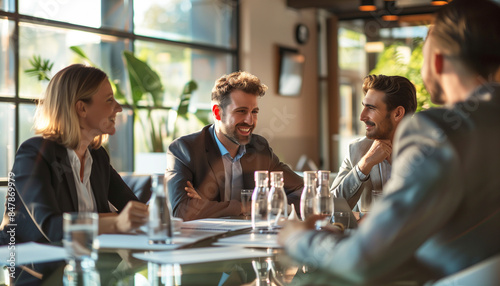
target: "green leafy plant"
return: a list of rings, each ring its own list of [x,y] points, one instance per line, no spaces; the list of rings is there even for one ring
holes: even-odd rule
[[[425,88],[420,72],[422,67],[423,59],[422,46],[423,48],[423,39],[417,37],[412,44],[412,48],[410,58],[408,59],[401,53],[399,47],[403,46],[407,47],[403,43],[397,42],[389,46],[387,46],[381,54],[375,68],[369,73],[372,74],[397,75],[406,77],[414,84],[417,92],[417,112],[435,106],[430,99],[430,95]]]
[[[163,103],[164,89],[160,76],[145,62],[135,57],[131,51],[124,51],[123,54],[128,74],[131,94],[127,96],[119,84],[110,79],[110,83],[117,99],[121,102],[126,104],[132,108],[134,116],[134,120],[139,123],[144,133],[148,135],[144,138],[146,146],[150,152],[165,152],[164,145],[165,141],[171,141],[177,137],[177,123],[180,118],[188,119],[190,114],[188,110],[192,93],[199,87],[196,82],[192,80],[185,84],[179,97],[179,103],[177,107],[168,111],[176,113],[173,124],[168,124],[168,118],[164,116],[158,119],[153,116],[154,109],[164,109]],[[34,56],[30,61],[32,68],[24,71],[31,76],[35,76],[41,81],[50,79],[49,73],[53,65],[50,60],[42,59],[41,56]],[[93,66],[98,67],[85,53],[80,47],[72,46],[70,48],[73,52]],[[194,114],[200,125],[208,124],[207,120]],[[139,110],[144,110],[146,114],[145,118],[139,115]],[[151,105],[141,107],[141,102],[149,102]]]
[[[174,121],[170,129],[166,116],[156,120],[152,117],[154,108],[159,108],[163,107],[163,102],[164,88],[160,76],[145,62],[135,57],[133,53],[129,51],[124,51],[123,54],[128,74],[130,86],[131,96],[127,97],[118,84],[114,83],[115,96],[123,101],[133,109],[134,113],[134,118],[141,126],[145,133],[149,135],[145,140],[146,145],[150,152],[165,152],[164,143],[165,138],[172,140],[176,138],[176,131],[177,121],[179,117],[187,118],[189,102],[192,94],[198,87],[196,82],[192,80],[185,84],[181,94],[178,107],[171,111],[177,113]],[[139,114],[140,102],[148,102],[152,103],[152,108],[144,108],[146,111],[146,119],[142,118]],[[73,45],[70,49],[93,65],[95,66],[82,49]]]
[[[39,81],[50,81],[50,77],[49,74],[51,71],[53,67],[54,63],[47,59],[41,59],[43,58],[39,55],[34,55],[29,61],[33,68],[25,70],[25,73],[31,76],[36,77],[37,77]]]

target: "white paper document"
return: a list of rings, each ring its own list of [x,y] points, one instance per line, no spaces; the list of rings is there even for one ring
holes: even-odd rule
[[[32,242],[26,243],[21,243],[13,245],[8,245],[0,247],[0,265],[6,265],[10,266],[13,265],[18,266],[27,264],[32,263],[38,263],[63,260],[66,258],[66,251],[63,247],[48,245]]]
[[[190,237],[184,236],[174,236],[172,244],[149,244],[149,240],[147,236],[143,234],[106,234],[97,236],[99,248],[126,249],[137,250],[164,250],[175,249],[188,244],[194,243],[200,240],[213,236],[214,234],[209,233],[203,234],[198,233],[194,236]]]
[[[236,245],[244,247],[265,248],[282,248],[282,246],[278,244],[277,239],[277,234],[261,234],[257,233],[255,234],[251,234],[245,234],[228,237],[224,238],[220,238],[214,245],[225,245],[227,246],[232,245]]]
[[[241,248],[232,246],[230,247],[218,247],[198,248],[184,249],[178,250],[147,253],[135,253],[132,255],[136,258],[147,261],[164,264],[187,264],[236,259],[253,258],[271,256],[266,251]]]
[[[184,222],[182,224],[181,229],[191,229],[207,231],[212,231],[225,232],[249,229],[251,228],[251,220],[233,219],[220,219],[212,218],[210,219],[202,219]],[[267,224],[266,222],[262,222],[259,226],[266,226]]]

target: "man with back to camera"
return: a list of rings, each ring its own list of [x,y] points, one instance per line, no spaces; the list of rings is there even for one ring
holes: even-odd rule
[[[206,126],[200,131],[177,139],[169,145],[167,156],[167,171],[168,189],[174,216],[189,220],[212,217],[235,216],[242,214],[242,206],[240,200],[240,190],[254,188],[254,170],[283,171],[284,175],[284,185],[289,204],[295,204],[297,210],[303,184],[302,178],[296,174],[274,154],[266,139],[253,133],[257,123],[257,116],[259,111],[258,98],[263,96],[267,88],[257,77],[246,72],[236,72],[223,76],[217,80],[212,91],[212,113],[215,124]]]
[[[396,133],[394,143],[394,161],[390,180],[385,185],[386,195],[376,204],[360,228],[350,236],[320,232],[308,229],[308,223],[290,222],[279,233],[279,241],[291,256],[319,267],[331,274],[356,283],[373,283],[393,278],[407,270],[413,272],[408,278],[421,281],[432,280],[452,274],[500,253],[500,180],[497,165],[500,160],[500,86],[493,79],[500,66],[500,6],[489,0],[468,1],[454,0],[440,10],[424,44],[424,64],[421,72],[424,82],[433,102],[445,104],[443,108],[436,108],[415,114],[412,118],[403,120]]]
[[[372,201],[372,190],[382,190],[385,182],[389,179],[391,170],[392,141],[397,126],[406,115],[411,115],[415,112],[417,105],[415,87],[407,78],[399,76],[369,75],[364,78],[363,89],[365,96],[363,100],[363,109],[360,115],[360,120],[366,124],[366,136],[355,140],[349,144],[347,156],[344,160],[334,181],[331,188],[336,197],[344,197],[348,202],[350,207],[363,213],[368,211]]]

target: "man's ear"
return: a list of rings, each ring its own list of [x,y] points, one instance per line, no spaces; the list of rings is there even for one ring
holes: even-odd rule
[[[212,107],[212,112],[216,120],[221,120],[221,109],[219,105],[214,104]]]
[[[396,122],[400,122],[403,118],[405,115],[405,111],[404,107],[400,106],[399,106],[395,108],[392,113],[393,113],[393,117]]]
[[[78,100],[75,106],[76,110],[77,113],[79,117],[85,118],[87,114],[86,110],[86,106],[84,102],[80,100]]]
[[[433,57],[433,62],[436,73],[439,75],[443,72],[444,60],[444,56],[440,53],[435,53]]]

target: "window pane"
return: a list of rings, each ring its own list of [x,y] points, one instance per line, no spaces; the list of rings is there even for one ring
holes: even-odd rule
[[[109,153],[112,166],[119,172],[133,172],[133,134],[132,130],[133,126],[133,111],[124,107],[122,112],[116,115],[116,133],[109,137],[107,148]]]
[[[34,117],[36,106],[35,104],[20,104],[19,109],[20,114],[19,115],[19,137],[20,143],[21,143],[30,138],[36,135],[33,129]]]
[[[15,144],[15,105],[8,103],[0,103],[0,134],[3,134],[0,137],[0,158],[6,158],[1,160],[0,161],[0,177],[7,177],[8,172],[10,172],[13,164],[15,152],[16,151]]]
[[[365,35],[361,32],[362,30],[359,26],[355,25],[356,21],[354,21],[353,25],[348,24],[344,24],[344,22],[341,22],[338,34],[339,34],[339,67],[344,70],[363,71],[366,69],[366,60],[365,45],[366,39]]]
[[[102,8],[102,27],[105,28],[116,29],[131,32],[132,22],[132,11],[130,5],[131,1],[127,0],[106,0],[101,2]]]
[[[182,91],[184,84],[191,80],[195,80],[198,85],[198,89],[193,94],[190,106],[191,113],[198,108],[206,108],[210,109],[211,91],[216,79],[222,75],[232,71],[233,60],[231,55],[224,53],[215,53],[169,45],[140,41],[136,41],[135,46],[136,56],[147,61],[150,66],[160,75],[165,91],[165,96],[163,101],[165,106],[176,106],[179,102],[179,97]]]
[[[227,0],[145,0],[134,2],[134,25],[135,33],[148,36],[178,41],[195,42],[208,44],[223,47],[235,47],[236,29],[235,19],[236,7],[235,1]]]
[[[170,111],[161,109],[155,110],[140,109],[136,115],[137,119],[134,123],[135,162],[134,171],[140,173],[161,173],[165,171],[166,165],[166,158],[165,156],[166,148],[170,142],[166,132],[168,120],[172,118],[172,116],[169,117]],[[146,155],[151,152],[160,154],[161,160],[152,159],[150,155]]]
[[[0,10],[2,10],[8,12],[14,12],[15,10],[14,0],[0,0]]]
[[[80,57],[70,50],[70,46],[77,46],[84,50],[87,55],[97,66],[101,68],[113,79],[125,86],[124,81],[126,81],[122,52],[128,45],[128,40],[121,39],[113,37],[72,30],[49,27],[24,23],[20,23],[20,46],[23,47],[20,51],[20,97],[29,98],[39,98],[42,93],[45,89],[48,81],[40,82],[37,78],[26,75],[24,71],[31,68],[30,60],[34,55],[38,55],[55,63],[50,75],[52,76],[60,70],[70,64],[84,62]]]
[[[19,0],[19,10],[20,14],[23,14],[46,19],[53,20],[97,28],[101,26],[101,0],[77,0],[65,1],[43,0]]]
[[[14,42],[12,37],[14,29],[14,22],[6,20],[0,20],[0,47],[2,47],[0,50],[0,96],[5,97],[13,97],[15,94],[15,84],[14,80],[15,66],[14,59],[15,61],[14,52]]]

